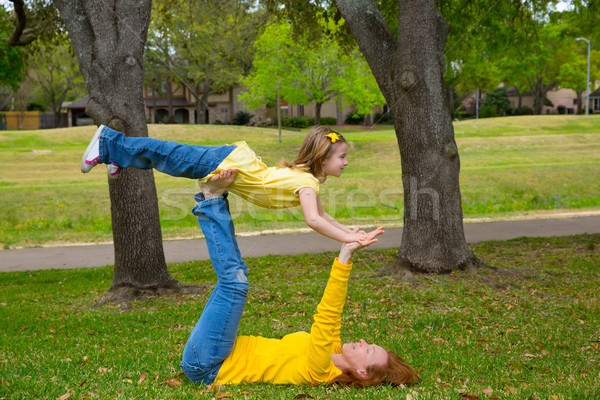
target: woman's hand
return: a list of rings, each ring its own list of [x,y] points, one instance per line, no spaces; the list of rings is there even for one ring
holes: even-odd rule
[[[381,226],[376,229],[363,235],[359,235],[359,239],[357,241],[343,244],[338,257],[338,261],[344,264],[349,264],[351,260],[352,255],[357,251],[374,243],[378,241],[376,237],[384,233],[384,228],[385,227]],[[353,234],[358,234],[359,228],[355,226]]]

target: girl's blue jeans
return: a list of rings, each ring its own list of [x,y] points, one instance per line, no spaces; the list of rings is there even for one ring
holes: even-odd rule
[[[187,377],[193,382],[208,384],[213,383],[223,362],[229,355],[233,348],[248,292],[247,268],[238,247],[226,197],[217,197],[206,200],[201,192],[195,195],[197,204],[191,211],[197,218],[205,237],[212,265],[217,275],[218,281],[204,308],[201,316],[190,336],[184,349],[181,366]]]
[[[106,164],[113,163],[122,168],[155,169],[171,176],[198,179],[203,178],[218,168],[219,164],[237,147],[232,145],[218,146],[210,146],[190,145],[144,137],[126,137],[120,132],[104,127],[99,138],[99,162]]]

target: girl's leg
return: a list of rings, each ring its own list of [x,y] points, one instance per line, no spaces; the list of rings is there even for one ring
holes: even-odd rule
[[[204,177],[216,169],[221,162],[234,150],[236,146],[208,146],[190,145],[144,137],[126,137],[120,132],[104,127],[99,137],[99,162],[106,164],[114,163],[121,168],[131,167],[141,169],[156,169],[171,176],[198,179]]]
[[[224,197],[217,197],[205,200],[201,193],[195,196],[198,203],[192,211],[196,215],[205,237],[212,263],[218,278],[218,282],[205,306],[201,316],[192,332],[184,349],[181,366],[188,378],[195,382],[210,384],[214,381],[223,362],[230,354],[235,342],[240,321],[248,292],[247,269],[245,262],[241,259],[227,202]]]

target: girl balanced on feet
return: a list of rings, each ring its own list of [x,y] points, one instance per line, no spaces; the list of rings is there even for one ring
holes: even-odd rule
[[[225,193],[226,186],[236,179],[234,170],[227,170],[217,174],[215,179],[200,186],[203,192],[196,195],[197,204],[191,211],[198,217],[198,221],[205,236],[212,264],[218,279],[217,283],[197,323],[191,333],[183,351],[181,366],[187,377],[193,382],[208,384],[272,383],[276,384],[313,385],[335,383],[363,386],[370,386],[385,382],[395,385],[412,383],[419,379],[414,369],[393,352],[363,340],[342,344],[340,337],[341,317],[347,293],[348,281],[352,267],[351,256],[357,251],[377,241],[376,237],[384,232],[382,227],[368,233],[362,243],[346,243],[333,263],[329,279],[322,298],[318,306],[310,332],[296,332],[277,339],[254,336],[236,336],[249,290],[247,266],[241,256],[237,243]]]
[[[202,184],[208,182],[222,171],[232,169],[238,172],[228,190],[259,206],[269,208],[286,208],[300,205],[307,225],[321,234],[341,242],[352,243],[365,237],[366,233],[362,231],[354,231],[339,223],[323,210],[319,196],[320,185],[329,176],[340,177],[347,164],[347,142],[343,136],[328,128],[317,126],[308,133],[303,142],[298,156],[294,162],[283,167],[267,167],[245,142],[237,142],[232,145],[218,146],[190,145],[144,137],[126,137],[121,133],[104,126],[100,126],[84,154],[81,165],[82,172],[87,173],[96,165],[100,163],[108,165],[109,177],[117,177],[120,168],[156,169],[171,176],[199,179]]]

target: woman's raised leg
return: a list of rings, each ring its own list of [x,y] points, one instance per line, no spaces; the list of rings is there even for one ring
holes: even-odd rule
[[[195,382],[209,384],[214,382],[222,363],[232,351],[235,342],[248,291],[247,267],[240,255],[230,214],[227,199],[222,196],[206,198],[200,193],[195,196],[198,203],[192,211],[196,216],[205,236],[212,264],[218,277],[218,281],[199,319],[188,340],[183,353],[181,366],[188,378]]]

